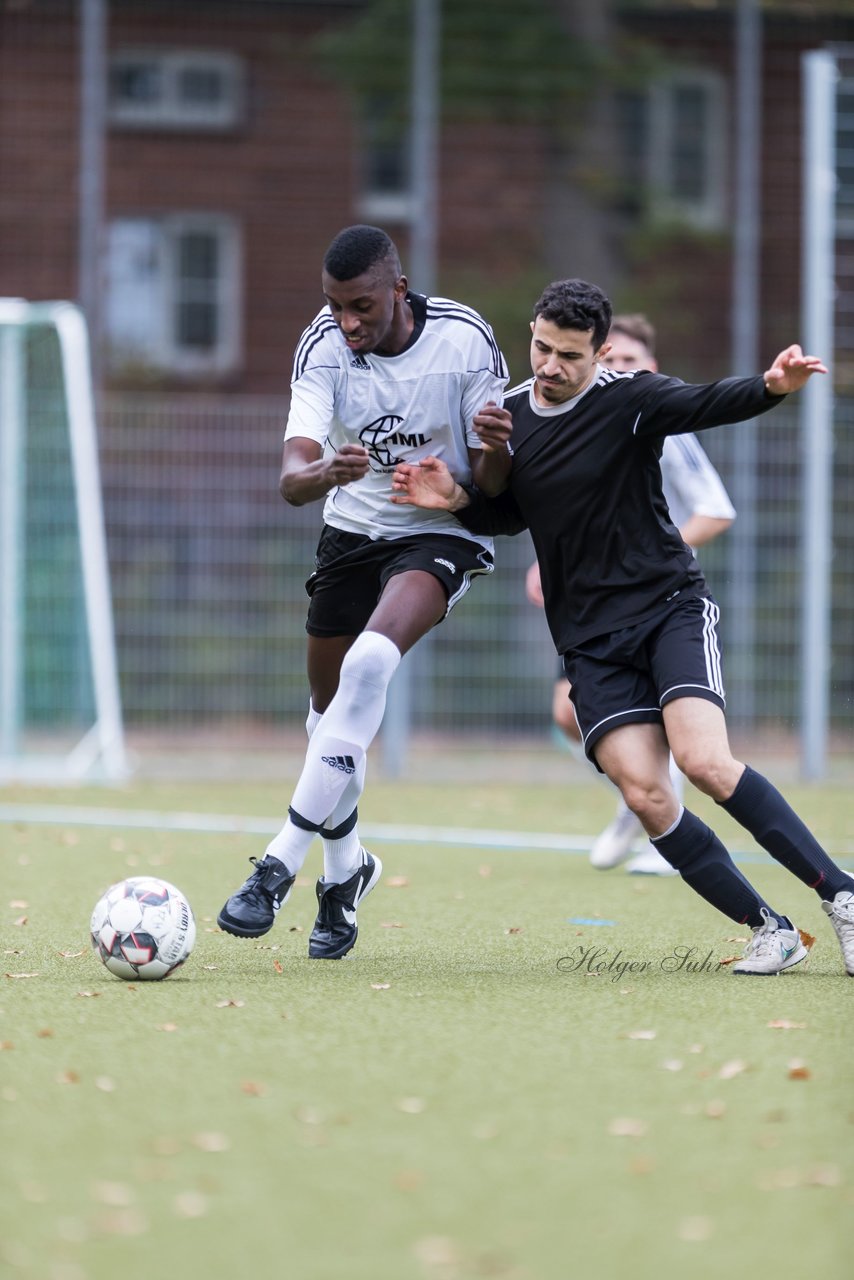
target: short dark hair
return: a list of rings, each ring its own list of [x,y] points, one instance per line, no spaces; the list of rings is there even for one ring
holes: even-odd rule
[[[348,281],[364,274],[379,264],[388,262],[397,279],[401,273],[399,254],[394,243],[384,230],[374,226],[359,224],[345,228],[336,235],[326,252],[323,261],[323,270],[337,281]]]
[[[599,287],[579,279],[569,279],[551,282],[534,305],[534,319],[540,317],[561,327],[586,332],[592,331],[594,350],[598,350],[606,340],[611,324],[612,307],[609,299]]]
[[[656,332],[654,327],[645,315],[641,313],[615,315],[612,319],[610,330],[611,334],[618,333],[643,344],[653,357],[655,353]]]

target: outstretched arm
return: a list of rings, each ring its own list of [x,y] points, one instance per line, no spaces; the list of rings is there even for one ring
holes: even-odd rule
[[[430,456],[421,460],[420,464],[398,463],[392,478],[392,503],[399,505],[414,505],[422,508],[455,512],[462,509],[470,503],[469,495],[454,479],[446,464],[437,458]]]
[[[800,390],[814,373],[828,373],[827,368],[818,357],[804,355],[800,346],[793,344],[780,353],[763,376],[767,393],[774,395],[783,395]]]
[[[392,503],[453,512],[466,528],[475,533],[515,535],[528,527],[512,495],[506,491],[491,500],[477,491],[464,488],[455,481],[446,464],[435,457],[427,457],[417,465],[401,463],[396,467],[392,480]]]

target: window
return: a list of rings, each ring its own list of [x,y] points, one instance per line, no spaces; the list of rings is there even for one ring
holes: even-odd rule
[[[652,216],[681,219],[699,228],[713,229],[722,225],[725,213],[725,131],[724,82],[717,73],[684,69],[665,75],[650,85],[644,93],[623,96],[620,115],[627,162],[627,176],[636,190],[642,190],[644,207]]]
[[[239,236],[232,220],[213,214],[184,214],[158,218],[123,218],[113,221],[109,229],[106,323],[113,369],[139,364],[185,374],[223,373],[236,367],[239,360],[240,274]]]
[[[109,87],[109,118],[113,125],[122,127],[209,130],[226,130],[236,128],[243,119],[244,91],[243,67],[239,59],[228,53],[193,51],[125,50],[113,55],[110,62]]]
[[[363,106],[362,139],[362,189],[360,203],[361,217],[381,224],[386,221],[409,222],[412,211],[408,149],[409,137],[405,119],[391,95],[375,94],[368,97]]]
[[[837,229],[839,234],[849,237],[854,233],[854,78],[844,76],[838,81],[836,103],[836,157],[837,177],[836,200]]]

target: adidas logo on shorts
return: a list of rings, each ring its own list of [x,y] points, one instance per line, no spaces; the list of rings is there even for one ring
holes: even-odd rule
[[[456,566],[447,559],[436,557],[433,562],[442,565],[448,569],[452,574],[456,572]]]

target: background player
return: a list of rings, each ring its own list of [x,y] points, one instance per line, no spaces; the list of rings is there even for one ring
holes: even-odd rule
[[[364,785],[366,752],[381,724],[388,685],[404,653],[448,614],[476,576],[493,571],[491,539],[465,531],[449,513],[400,508],[390,502],[393,471],[402,462],[439,454],[456,478],[492,492],[504,482],[495,465],[506,453],[505,433],[475,432],[472,419],[485,403],[500,401],[508,377],[505,363],[490,327],[475,311],[449,299],[424,297],[409,290],[395,245],[382,229],[358,224],[339,233],[323,257],[322,286],[326,304],[303,334],[296,351],[279,489],[293,506],[325,499],[315,570],[308,581],[309,747],[285,823],[244,885],[228,899],[217,920],[223,930],[241,936],[260,936],[270,930],[317,833],[323,838],[324,872],[317,884],[318,914],[308,945],[311,958],[340,958],[352,948],[357,936],[356,906],[378,881],[381,863],[362,847],[357,832],[357,802]]]
[[[722,480],[693,434],[665,437],[660,460],[664,496],[674,522],[685,542],[695,550],[720,535],[732,524],[736,514]],[[655,352],[656,331],[645,315],[638,313],[613,316],[608,337],[609,350],[601,362],[607,367],[622,372],[640,370],[659,371]],[[641,823],[619,796],[614,819],[597,838],[590,851],[590,864],[599,869],[611,869],[627,859],[636,840],[644,835]],[[552,717],[572,748],[582,755],[581,738],[569,693],[570,685],[561,671],[553,688]],[[675,870],[649,842],[646,847],[627,863],[627,871],[637,874],[676,875]],[[543,601],[538,562],[533,562],[526,577],[526,591],[530,601],[542,607]],[[680,801],[684,793],[684,778],[670,757],[671,780]]]

